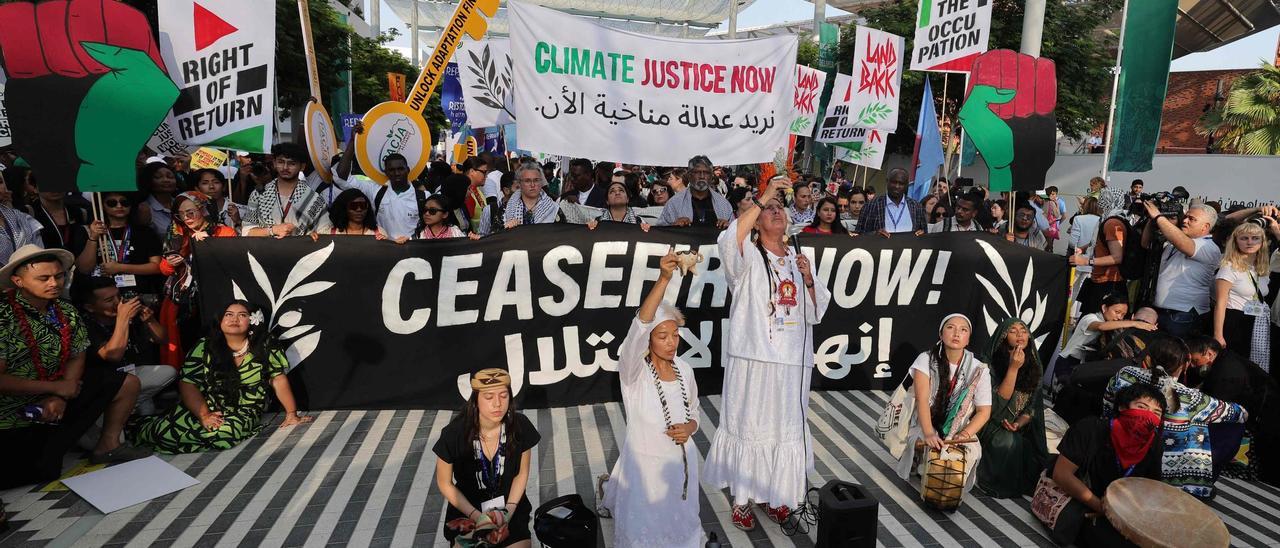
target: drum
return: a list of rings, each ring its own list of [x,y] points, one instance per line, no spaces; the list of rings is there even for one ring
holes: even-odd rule
[[[960,444],[948,444],[943,447],[942,452],[929,448],[925,454],[927,459],[925,474],[921,477],[921,496],[926,504],[940,510],[953,511],[959,507],[963,495],[967,457],[965,446]]]
[[[1229,547],[1230,535],[1222,520],[1205,504],[1181,490],[1158,481],[1144,478],[1122,478],[1109,485],[1103,499],[1103,507],[1107,519],[1125,538],[1143,548],[1208,547]]]

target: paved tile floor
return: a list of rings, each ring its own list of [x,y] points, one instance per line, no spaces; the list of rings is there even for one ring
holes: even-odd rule
[[[202,483],[180,492],[104,516],[70,492],[43,493],[29,487],[0,493],[14,515],[10,532],[0,537],[0,546],[220,546],[446,546],[440,534],[445,503],[434,484],[434,456],[430,449],[452,412],[420,411],[342,411],[318,413],[313,425],[281,431],[270,429],[234,449],[218,453],[164,457]],[[1052,546],[1028,508],[1028,500],[996,500],[972,494],[954,515],[927,509],[920,504],[917,488],[892,474],[893,461],[874,434],[873,426],[888,397],[884,392],[814,392],[810,415],[817,462],[816,486],[834,477],[859,483],[881,502],[877,546]],[[608,404],[525,411],[544,436],[531,461],[534,469],[527,493],[534,504],[576,491],[594,506],[594,478],[613,464],[625,426],[621,404]],[[1212,504],[1233,534],[1233,546],[1280,546],[1280,488],[1222,479],[1220,494]],[[702,489],[700,501],[705,530],[716,533],[726,546],[815,546],[814,532],[789,538],[770,522],[748,534],[731,527],[727,493]],[[704,426],[693,440],[704,454],[718,422],[719,396],[701,399]],[[613,522],[603,519],[600,546],[608,546]]]

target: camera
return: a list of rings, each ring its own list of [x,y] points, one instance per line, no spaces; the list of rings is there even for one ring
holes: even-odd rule
[[[1172,191],[1165,191],[1154,193],[1143,193],[1139,199],[1135,200],[1130,207],[1130,213],[1143,218],[1147,217],[1147,211],[1143,204],[1150,203],[1156,206],[1162,216],[1175,221],[1183,212],[1183,205],[1189,197],[1189,193],[1182,187],[1177,187]]]

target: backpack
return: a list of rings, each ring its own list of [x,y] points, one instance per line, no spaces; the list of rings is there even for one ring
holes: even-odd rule
[[[375,217],[379,214],[382,201],[390,187],[389,184],[381,186],[375,197],[374,209]],[[416,202],[421,209],[421,205],[426,199],[425,191],[418,187],[414,186],[414,188],[416,195]],[[419,218],[421,215],[421,211],[419,211]]]
[[[1147,250],[1141,246],[1141,232],[1124,217],[1120,216],[1113,216],[1105,219],[1099,224],[1099,229],[1096,239],[1095,250],[1106,246],[1105,230],[1105,223],[1112,219],[1120,220],[1124,227],[1124,243],[1122,253],[1122,260],[1118,267],[1120,273],[1123,278],[1130,281],[1143,279],[1146,272]]]

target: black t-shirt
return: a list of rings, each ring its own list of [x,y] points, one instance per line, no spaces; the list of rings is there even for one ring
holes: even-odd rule
[[[33,208],[33,216],[42,226],[41,235],[45,249],[64,249],[76,256],[83,250],[89,238],[86,226],[88,222],[89,215],[85,210],[75,205],[68,197],[65,207],[68,224],[59,227],[44,207],[38,201]]]
[[[693,215],[692,224],[704,226],[714,226],[718,220],[714,207],[712,197],[709,193],[706,198],[701,199],[691,195]]]
[[[440,437],[432,451],[444,461],[453,465],[453,474],[456,486],[473,506],[479,509],[482,503],[498,496],[508,498],[511,486],[520,469],[520,456],[524,451],[534,448],[541,438],[536,428],[527,417],[517,412],[514,436],[508,431],[507,444],[513,444],[512,456],[506,459],[497,489],[483,492],[476,477],[480,467],[475,455],[474,444],[467,438],[468,434],[464,421],[466,416],[460,414],[443,429]],[[527,528],[528,517],[533,510],[527,496],[523,496],[510,519],[513,538],[517,536],[517,527]],[[447,509],[446,522],[464,515],[450,504]]]
[[[159,362],[156,345],[149,339],[149,332],[145,325],[138,321],[131,322],[129,339],[122,359],[118,362],[109,362],[100,357],[99,351],[110,339],[114,331],[114,321],[110,324],[104,326],[94,318],[82,314],[89,339],[89,346],[86,352],[86,365],[90,367],[101,367],[116,369],[129,365],[155,365]]]
[[[1077,422],[1066,432],[1058,447],[1060,455],[1078,466],[1077,476],[1082,478],[1098,498],[1103,497],[1108,486],[1114,481],[1126,476],[1120,466],[1110,439],[1110,428],[1109,421],[1096,417],[1088,417]],[[1136,464],[1128,477],[1140,477],[1161,480],[1161,468],[1162,444],[1158,432],[1145,458]]]
[[[111,241],[109,245],[114,248],[116,256],[122,259],[122,264],[135,265],[144,265],[149,263],[151,257],[158,257],[162,255],[162,246],[160,240],[149,227],[122,227],[109,229]],[[135,288],[121,287],[122,292],[131,289],[141,294],[159,294],[163,288],[164,277],[160,275],[134,275]]]

